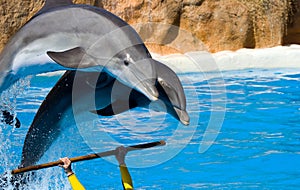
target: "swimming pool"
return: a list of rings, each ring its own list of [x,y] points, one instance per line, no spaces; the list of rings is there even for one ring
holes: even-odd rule
[[[128,154],[127,161],[136,189],[299,189],[300,183],[300,71],[292,69],[245,69],[237,71],[224,71],[220,73],[210,72],[184,73],[178,74],[183,83],[187,98],[188,110],[191,117],[191,126],[183,126],[169,115],[139,108],[114,117],[105,117],[91,123],[88,134],[82,128],[67,127],[59,138],[41,160],[41,162],[53,161],[65,156],[71,157],[99,151],[114,149],[118,143],[128,145],[159,140],[166,140],[167,146],[141,151],[136,151]],[[13,129],[8,126],[3,126],[0,135],[1,144],[0,173],[13,169],[19,164],[24,137],[38,107],[45,96],[58,79],[58,76],[40,76],[31,78],[31,84],[20,94],[15,97],[10,97],[11,106],[15,108],[22,125],[20,129]],[[113,157],[77,163],[72,166],[78,177],[87,189],[121,189],[119,171]],[[70,187],[62,169],[57,167],[38,171],[34,181],[28,184],[28,189],[69,189]],[[19,84],[15,91],[20,91],[19,87],[25,84]]]

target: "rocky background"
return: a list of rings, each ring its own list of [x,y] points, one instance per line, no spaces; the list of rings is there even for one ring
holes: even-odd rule
[[[75,0],[75,3],[89,4],[107,9],[125,20],[134,26],[144,40],[151,51],[162,54],[167,54],[177,52],[183,52],[206,49],[211,52],[215,52],[225,50],[236,50],[242,48],[258,48],[271,47],[281,45],[286,45],[292,43],[300,43],[300,15],[297,10],[300,0]],[[0,51],[12,35],[32,16],[43,6],[45,0],[0,0],[0,31],[1,35],[0,44]]]

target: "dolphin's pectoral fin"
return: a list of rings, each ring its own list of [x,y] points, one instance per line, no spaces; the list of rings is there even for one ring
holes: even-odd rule
[[[133,102],[124,101],[120,100],[118,100],[114,102],[106,107],[105,108],[94,111],[90,111],[93,113],[103,116],[110,116],[114,115],[119,114],[133,108],[137,107],[137,104]]]
[[[17,129],[18,128],[22,125],[21,124],[18,118],[14,117],[14,115],[13,115],[9,112],[5,110],[3,111],[2,112],[3,116],[3,120],[1,121],[3,121],[7,124],[13,126],[13,123]]]
[[[63,52],[57,52],[49,51],[48,50],[47,55],[56,62],[64,67],[74,69],[80,68],[84,68],[96,66],[96,65],[93,58],[91,56],[87,55],[85,50],[81,47],[77,47]]]

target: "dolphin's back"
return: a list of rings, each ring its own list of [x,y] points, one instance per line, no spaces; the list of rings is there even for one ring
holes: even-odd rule
[[[128,24],[120,18],[112,13],[105,10],[105,9],[87,5],[79,4],[73,4],[71,5],[65,5],[59,6],[44,10],[43,9],[41,10],[32,17],[26,24],[28,24],[32,21],[37,19],[41,19],[42,16],[49,16],[46,14],[55,14],[56,20],[56,22],[60,24],[61,27],[64,27],[67,22],[63,23],[64,24],[63,26],[61,22],[64,20],[68,20],[72,22],[73,18],[75,17],[80,18],[80,14],[84,12],[86,18],[88,18],[91,16],[90,13],[94,13],[103,17],[108,20],[109,20],[115,25],[119,27],[127,26]],[[65,17],[59,18],[60,14],[65,14],[66,16],[68,11],[70,13],[69,17]],[[102,28],[105,28],[105,25],[102,25]],[[83,22],[79,24],[84,24]],[[76,14],[73,13],[77,12],[76,13]]]
[[[25,30],[31,32],[28,38],[24,38],[24,43],[27,44],[32,40],[36,39],[53,34],[61,33],[78,40],[82,38],[83,34],[87,34],[90,36],[97,37],[94,39],[99,39],[105,35],[117,30],[122,29],[130,30],[131,31],[122,34],[118,32],[119,36],[115,36],[115,38],[121,41],[123,37],[127,38],[135,36],[137,43],[143,43],[143,42],[133,28],[132,28],[124,21],[115,15],[101,8],[94,7],[86,5],[73,5],[56,7],[40,13],[36,15],[28,22],[24,26],[21,30]],[[85,38],[80,41],[85,42],[90,45],[96,42]],[[30,40],[30,36],[32,36]]]
[[[20,72],[20,68],[24,65],[24,60],[30,61],[29,65],[41,65],[55,62],[48,57],[47,52],[64,52],[79,47],[85,51],[85,53],[97,61],[106,62],[123,50],[137,45],[142,46],[143,51],[141,52],[145,57],[149,56],[146,48],[142,40],[133,28],[124,21],[115,15],[103,9],[86,5],[70,5],[50,9],[46,11],[37,14],[36,16],[23,26],[8,45],[7,48],[15,50],[13,60],[6,60],[5,62],[12,62],[12,70],[16,73],[23,74],[21,73],[32,74],[53,71],[63,69],[56,66],[55,64],[53,68],[45,68],[45,71],[35,71],[35,73],[28,73],[25,71]],[[5,65],[11,65],[8,63]]]
[[[117,54],[125,49],[139,45],[141,51],[137,53],[145,57],[149,57],[149,53],[142,40],[133,28],[124,21],[115,15],[103,9],[86,5],[74,5],[60,6],[40,11],[18,31],[5,47],[0,56],[0,91],[5,90],[19,78],[29,75],[54,71],[68,69],[67,65],[59,65],[47,55],[47,52],[64,52],[76,48],[84,49],[86,54],[96,62],[105,63]],[[137,52],[137,48],[131,50]],[[4,84],[5,80],[9,84]],[[29,65],[26,67],[23,65]]]

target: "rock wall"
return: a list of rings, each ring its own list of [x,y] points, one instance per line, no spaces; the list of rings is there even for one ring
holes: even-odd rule
[[[300,12],[296,12],[295,10],[294,19],[290,22],[288,23],[287,32],[285,36],[284,37],[283,43],[284,45],[289,44],[300,44]],[[300,4],[300,0],[297,0],[298,7]]]
[[[234,50],[242,48],[254,48],[271,47],[294,42],[299,44],[300,30],[300,14],[296,14],[298,0],[121,0],[117,1],[113,0],[75,0],[75,3],[83,3],[102,7],[116,14],[134,26],[151,50],[157,53],[165,54],[177,52],[185,52],[195,50],[201,50],[205,49],[214,52],[224,50]],[[0,0],[0,31],[1,35],[0,44],[0,50],[7,43],[8,39],[12,35],[32,16],[43,6],[45,0]],[[298,36],[295,37],[295,32]]]

